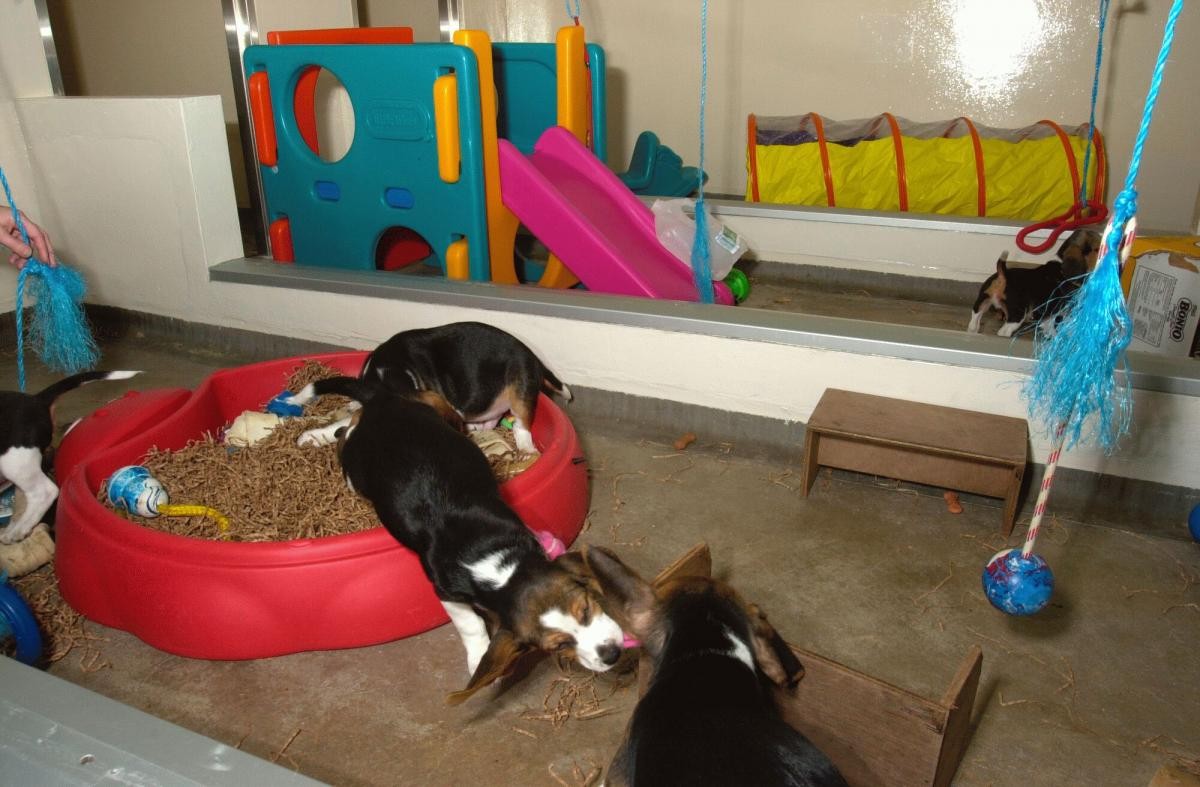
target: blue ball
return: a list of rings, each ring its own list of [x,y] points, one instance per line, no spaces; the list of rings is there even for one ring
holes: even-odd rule
[[[1054,579],[1052,572],[1045,560],[1034,553],[1027,558],[1023,557],[1020,549],[1011,549],[1000,552],[989,561],[982,574],[983,588],[991,604],[1006,614],[1022,616],[1034,614],[1045,607],[1053,593]]]
[[[1200,504],[1197,504],[1190,512],[1188,520],[1189,530],[1194,540],[1200,543]]]

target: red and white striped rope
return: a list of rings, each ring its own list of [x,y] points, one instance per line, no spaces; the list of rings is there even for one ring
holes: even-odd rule
[[[1022,551],[1022,556],[1027,558],[1032,554],[1043,516],[1055,472],[1064,443],[1066,422],[1058,426],[1053,447],[1048,459],[1039,492],[1034,511]]]

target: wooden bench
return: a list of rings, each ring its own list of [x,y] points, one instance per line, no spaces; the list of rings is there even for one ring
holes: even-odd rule
[[[806,497],[821,465],[1005,499],[1001,530],[1006,537],[1013,530],[1027,457],[1028,430],[1026,420],[835,389],[825,390],[806,427],[801,490]]]

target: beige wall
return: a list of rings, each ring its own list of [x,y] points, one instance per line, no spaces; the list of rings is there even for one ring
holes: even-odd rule
[[[17,110],[17,99],[52,95],[52,86],[38,30],[38,19],[33,0],[0,0],[0,75],[0,163],[11,186],[15,201],[24,212],[37,218],[53,239],[57,228],[44,220],[38,180],[31,165],[30,154]],[[0,262],[0,314],[12,311],[15,301],[16,272],[5,262]],[[0,191],[0,206],[8,202]]]
[[[710,3],[707,144],[711,192],[744,193],[746,114],[787,115],[814,111],[837,120],[866,117],[887,111],[915,120],[934,120],[966,115],[989,126],[1020,127],[1047,118],[1077,125],[1088,118],[1097,33],[1096,0],[852,0],[714,0]],[[698,158],[699,50],[699,3],[688,0],[610,0],[581,4],[590,39],[602,45],[609,56],[610,165],[625,169],[634,138],[642,129],[652,129],[691,164]],[[1193,97],[1200,79],[1200,15],[1191,7],[1182,15],[1138,182],[1142,226],[1188,231],[1195,226],[1200,176],[1200,129]],[[1113,3],[1108,30],[1098,126],[1107,137],[1116,187],[1123,181],[1170,0],[1145,0],[1139,3]],[[467,4],[467,24],[482,24],[492,15],[503,14],[508,40],[550,41],[555,28],[568,23],[562,0],[473,0]],[[1121,5],[1139,9],[1120,13]]]

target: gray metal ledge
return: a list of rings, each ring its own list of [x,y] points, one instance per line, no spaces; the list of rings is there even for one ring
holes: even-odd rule
[[[742,340],[773,343],[1027,374],[1032,368],[1030,344],[987,335],[801,314],[599,294],[578,290],[554,290],[530,286],[450,281],[440,277],[406,276],[391,273],[277,264],[265,258],[240,258],[210,267],[210,281],[313,291],[543,316]],[[1129,359],[1132,387],[1143,390],[1200,397],[1200,364],[1190,359],[1131,353]]]

